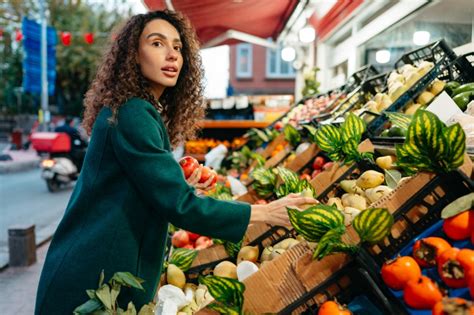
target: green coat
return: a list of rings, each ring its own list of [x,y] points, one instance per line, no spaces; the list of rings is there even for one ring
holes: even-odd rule
[[[111,109],[103,108],[96,120],[81,175],[75,187],[63,218],[52,240],[41,275],[36,301],[35,314],[53,315],[71,314],[76,307],[88,300],[85,289],[97,289],[99,273],[104,269],[106,282],[116,271],[128,271],[145,280],[145,292],[134,289],[123,289],[119,297],[120,307],[126,308],[128,302],[133,301],[137,309],[153,299],[160,277],[169,223],[181,228],[200,234],[236,242],[242,238],[249,222],[250,206],[242,203],[221,201],[196,195],[194,189],[186,183],[180,167],[170,152],[170,144],[166,130],[159,114],[151,104],[138,98],[134,98],[120,107],[116,124],[110,123]]]

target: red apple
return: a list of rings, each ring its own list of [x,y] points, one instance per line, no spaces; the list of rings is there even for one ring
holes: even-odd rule
[[[279,121],[275,123],[274,128],[275,130],[280,131],[284,126],[282,122],[280,121]]]
[[[202,169],[201,176],[199,182],[200,183],[204,183],[212,176],[216,177],[213,179],[210,186],[212,186],[217,180],[216,172],[211,169],[208,167],[204,166]]]
[[[335,162],[328,162],[324,164],[322,169],[325,170],[326,170],[332,167],[334,163]]]
[[[198,249],[202,249],[210,247],[213,243],[211,238],[204,236],[200,236],[196,241],[195,243],[196,247],[194,248]]]
[[[301,174],[300,177],[301,180],[304,180],[311,181],[311,176],[308,174]]]
[[[194,244],[187,244],[181,248],[190,249],[194,249],[196,248],[192,245]]]
[[[195,170],[195,169],[199,167],[199,163],[198,162],[195,158],[189,156],[185,156],[187,157],[184,157],[179,160],[179,163],[182,169],[183,169],[184,175],[186,179],[190,177]]]
[[[179,248],[183,247],[188,244],[189,244],[189,237],[186,231],[182,230],[178,230],[180,231],[175,232],[172,237],[172,245]]]
[[[192,232],[187,231],[188,236],[190,240],[194,242],[196,240],[200,237],[200,235]]]
[[[323,166],[325,162],[324,158],[320,156],[317,156],[314,160],[312,165],[314,170],[321,169]]]
[[[313,171],[311,177],[313,178],[322,172],[321,169],[317,169]]]

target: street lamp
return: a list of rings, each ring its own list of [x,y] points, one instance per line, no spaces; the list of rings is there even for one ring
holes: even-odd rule
[[[299,40],[303,43],[310,43],[314,41],[316,36],[316,34],[314,28],[310,26],[306,26],[299,31]]]
[[[430,40],[430,33],[427,31],[416,31],[413,35],[413,43],[416,45],[420,46],[428,44]]]
[[[284,47],[281,52],[281,57],[284,61],[289,62],[295,60],[296,56],[296,50],[292,47],[286,46],[288,47]]]
[[[378,50],[376,53],[375,58],[378,64],[385,64],[389,62],[391,57],[391,54],[389,50],[383,49],[382,50]]]

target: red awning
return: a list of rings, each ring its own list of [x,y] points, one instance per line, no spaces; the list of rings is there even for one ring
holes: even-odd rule
[[[231,44],[237,41],[234,39],[229,39],[224,36],[228,30],[233,30],[259,37],[265,39],[269,37],[276,39],[284,27],[299,1],[295,0],[197,0],[173,0],[169,1],[161,0],[143,0],[144,4],[150,11],[157,10],[161,10],[166,8],[166,2],[171,2],[174,10],[179,11],[188,16],[195,28],[202,45],[205,46],[212,40],[211,45]],[[222,37],[222,41],[218,40]]]

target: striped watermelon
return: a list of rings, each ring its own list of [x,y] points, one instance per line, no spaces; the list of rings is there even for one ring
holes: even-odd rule
[[[345,142],[349,140],[350,139],[355,139],[357,143],[361,141],[362,135],[365,131],[366,129],[366,125],[365,121],[357,116],[353,113],[350,113],[346,118],[344,122],[341,127],[341,131],[342,139]]]
[[[213,298],[217,301],[222,303],[226,306],[238,308],[240,310],[243,304],[243,293],[245,290],[245,285],[237,280],[229,278],[216,276],[205,276],[207,277],[199,276],[199,283],[205,285]]]
[[[358,215],[355,218],[352,222],[352,225],[356,231],[359,235],[361,242],[366,242],[374,244],[380,241],[389,234],[394,221],[393,217],[386,208],[372,208],[363,211]]]
[[[301,211],[287,207],[289,218],[292,225],[298,233],[302,235],[307,240],[312,242],[321,240],[319,239],[330,230],[344,225],[344,215],[334,207],[319,204],[302,211]]]
[[[170,263],[175,265],[183,271],[186,272],[191,266],[199,251],[190,249],[182,248],[178,248],[173,250],[169,264]]]

